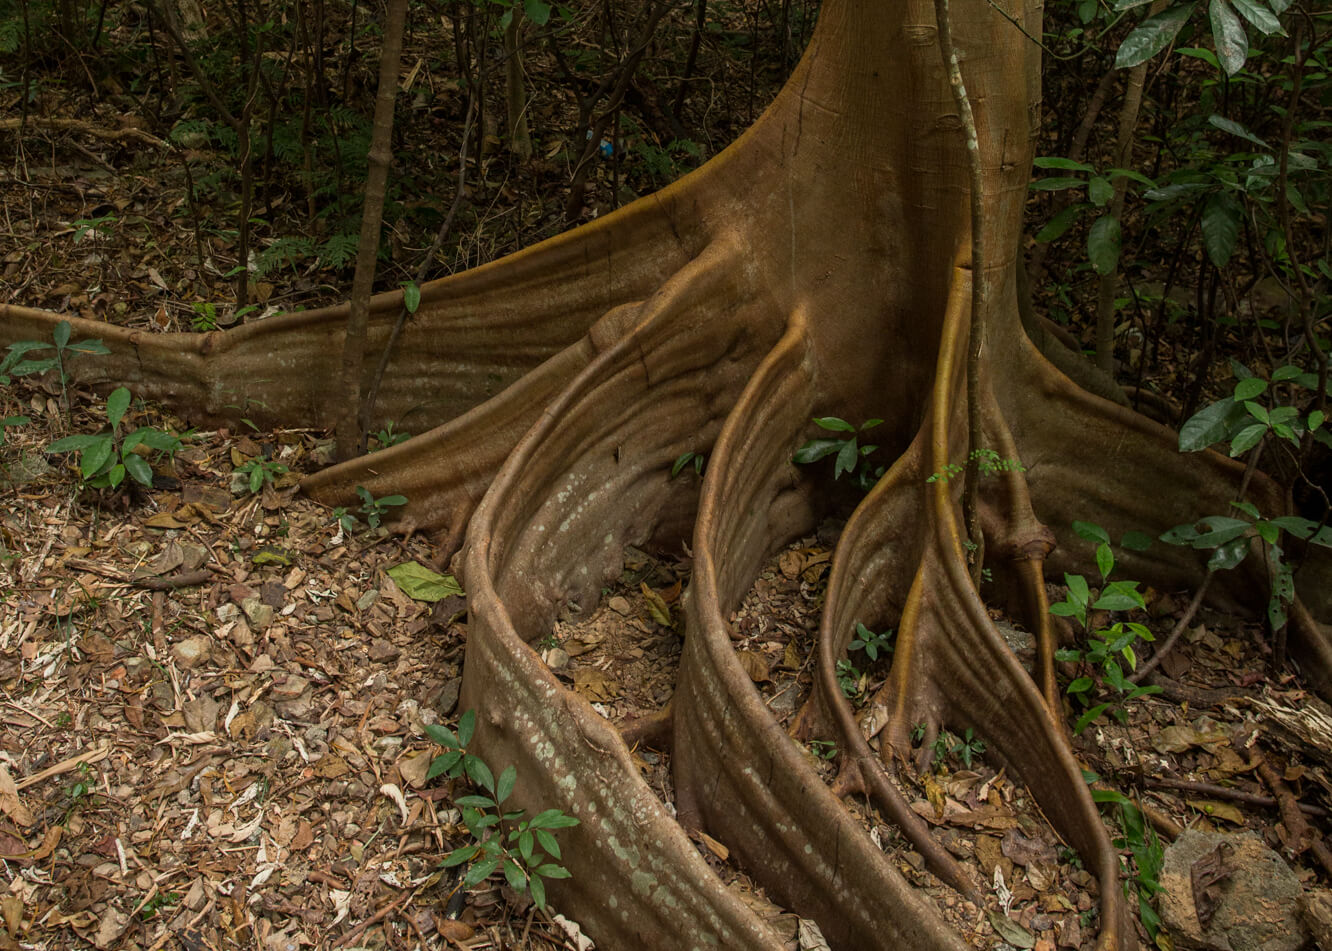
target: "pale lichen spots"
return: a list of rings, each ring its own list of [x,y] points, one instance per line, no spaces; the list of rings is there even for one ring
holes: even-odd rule
[[[631,886],[634,892],[642,897],[647,898],[651,895],[653,889],[657,882],[656,877],[645,871],[640,870],[633,873],[631,877]]]
[[[577,780],[573,773],[569,773],[559,779],[557,785],[560,789],[572,794],[577,791]]]

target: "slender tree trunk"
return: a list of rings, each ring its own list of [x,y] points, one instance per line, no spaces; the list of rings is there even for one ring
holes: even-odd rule
[[[527,161],[532,156],[532,146],[526,117],[527,99],[521,51],[521,27],[524,17],[522,5],[516,5],[512,8],[510,21],[504,32],[504,44],[506,59],[506,99],[509,146],[514,155],[521,161]]]
[[[406,0],[389,0],[380,65],[379,82],[368,165],[364,207],[350,308],[347,318],[342,361],[342,382],[345,395],[335,430],[338,458],[347,459],[364,452],[365,426],[362,391],[370,301],[376,269],[383,209],[392,151],[392,130],[406,13]]]

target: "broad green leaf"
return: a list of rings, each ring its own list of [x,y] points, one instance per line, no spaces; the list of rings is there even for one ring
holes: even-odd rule
[[[1280,367],[1273,372],[1272,377],[1272,382],[1280,382],[1296,378],[1302,375],[1302,371],[1299,367],[1287,364]]]
[[[1179,438],[1179,448],[1181,452],[1191,452],[1205,449],[1228,438],[1232,429],[1237,422],[1246,416],[1244,408],[1230,399],[1224,399],[1201,409],[1181,426]]]
[[[1236,10],[1255,27],[1265,34],[1272,35],[1287,35],[1277,18],[1261,0],[1231,0]]]
[[[1035,238],[1038,242],[1048,242],[1056,239],[1064,234],[1089,206],[1087,203],[1078,203],[1064,208],[1051,218],[1049,222],[1036,233]]]
[[[856,427],[847,421],[837,417],[822,417],[820,418],[814,418],[813,422],[821,428],[832,431],[838,431],[852,433],[856,433]]]
[[[1114,187],[1105,177],[1095,176],[1088,181],[1088,195],[1091,202],[1098,207],[1104,207],[1113,196]]]
[[[58,349],[63,350],[67,345],[70,338],[72,329],[68,320],[60,320],[52,332],[53,339]]]
[[[1229,541],[1247,532],[1251,524],[1243,520],[1220,516],[1210,516],[1197,523],[1195,536],[1190,543],[1195,549],[1209,549]]]
[[[1217,192],[1210,196],[1204,206],[1201,218],[1201,229],[1206,250],[1213,264],[1220,268],[1227,264],[1235,250],[1242,222],[1242,208],[1237,199],[1228,192]]]
[[[1218,546],[1213,552],[1208,561],[1208,568],[1212,570],[1229,570],[1240,564],[1246,556],[1249,550],[1249,539],[1242,536]]]
[[[1067,689],[1067,693],[1072,694],[1084,693],[1090,690],[1095,682],[1089,677],[1079,677],[1069,684]]]
[[[1248,39],[1242,24],[1226,0],[1210,0],[1209,13],[1215,47],[1224,72],[1233,77],[1243,66],[1248,54]]]
[[[1138,183],[1143,185],[1148,188],[1152,188],[1156,187],[1156,182],[1141,172],[1131,169],[1112,168],[1106,173],[1108,178],[1112,181],[1122,178],[1127,178]]]
[[[1105,275],[1110,274],[1116,270],[1121,248],[1121,229],[1119,221],[1109,214],[1101,216],[1093,225],[1088,236],[1088,256],[1097,274]]]
[[[836,458],[834,468],[834,479],[840,478],[843,473],[850,473],[854,471],[858,461],[858,445],[855,437],[845,441]]]
[[[99,436],[97,441],[83,451],[80,461],[80,470],[84,479],[88,479],[98,473],[111,457],[113,449],[113,442],[109,435]]]
[[[524,0],[524,9],[527,17],[539,26],[544,26],[549,22],[551,11],[551,6],[543,0]]]
[[[1055,156],[1045,156],[1036,158],[1033,163],[1037,168],[1087,172],[1094,173],[1095,169],[1091,166],[1068,158]],[[1151,0],[1144,0],[1145,3]]]
[[[427,602],[436,602],[450,596],[462,596],[464,591],[453,576],[440,574],[412,560],[389,569],[387,573],[406,594],[415,600]]]
[[[141,485],[148,487],[152,485],[153,474],[150,465],[140,456],[133,453],[128,453],[122,456],[125,469],[132,478]]]
[[[552,833],[545,829],[537,829],[535,832],[536,837],[543,850],[552,857],[557,859],[561,858],[561,850],[559,845]]]
[[[1318,430],[1322,425],[1326,418],[1325,412],[1318,410],[1314,410],[1308,415],[1307,426],[1310,431]]]
[[[66,348],[69,352],[86,354],[105,355],[111,352],[99,339],[88,339],[90,340],[77,341],[71,344]]]
[[[1260,510],[1253,503],[1242,500],[1237,500],[1230,503],[1232,507],[1248,515],[1254,519],[1260,519],[1261,515]]]
[[[491,793],[495,793],[495,781],[491,771],[485,762],[478,757],[466,757],[465,770],[469,778],[480,787]]]
[[[116,464],[106,473],[105,478],[108,485],[112,488],[118,487],[124,479],[127,470],[123,464]]]
[[[1249,401],[1266,390],[1268,384],[1264,379],[1255,376],[1239,381],[1235,388],[1233,398],[1237,401]]]
[[[1271,421],[1268,413],[1265,407],[1258,403],[1251,401],[1246,401],[1243,405],[1250,416],[1262,423],[1270,425]]]
[[[403,305],[409,314],[415,314],[419,308],[421,297],[421,292],[419,287],[414,281],[403,284]]]
[[[122,387],[118,387],[108,397],[106,407],[107,416],[113,428],[118,426],[128,408],[131,398],[129,389]]]
[[[1076,735],[1080,735],[1088,725],[1102,715],[1111,705],[1107,703],[1101,703],[1090,708],[1081,715],[1076,722],[1074,731]]]
[[[1089,598],[1089,587],[1084,577],[1080,575],[1073,575],[1065,573],[1065,578],[1069,599],[1078,605],[1085,605]]]
[[[77,434],[56,440],[47,446],[45,451],[49,453],[85,450],[105,439],[109,442],[109,438],[103,434]]]
[[[1114,566],[1114,558],[1109,545],[1104,543],[1097,546],[1096,553],[1096,558],[1099,571],[1103,580],[1108,577]]]
[[[1173,7],[1145,20],[1127,36],[1116,54],[1115,68],[1130,68],[1147,61],[1171,43],[1192,12],[1193,3]]]
[[[1133,530],[1125,533],[1121,541],[1121,547],[1134,551],[1142,552],[1149,549],[1153,541],[1151,536],[1141,531]]]
[[[1245,126],[1238,122],[1213,113],[1208,119],[1209,123],[1217,128],[1247,140],[1257,145],[1264,150],[1270,150],[1270,146],[1266,142],[1249,131]]]
[[[793,461],[798,464],[809,464],[841,450],[844,440],[840,439],[815,439],[806,443],[797,450],[793,457]]]
[[[1186,56],[1202,60],[1216,69],[1220,70],[1220,65],[1215,55],[1212,51],[1206,49],[1191,47],[1181,47],[1176,49],[1176,53],[1180,55]]]
[[[1111,540],[1109,534],[1100,526],[1094,523],[1082,521],[1074,521],[1071,526],[1077,535],[1084,540],[1100,543],[1109,544]]]
[[[529,891],[533,901],[537,907],[543,910],[546,908],[546,896],[544,883],[539,875],[533,874],[530,878],[528,883]]]
[[[1107,585],[1102,594],[1092,606],[1099,610],[1122,611],[1145,607],[1145,602],[1142,594],[1136,590],[1137,582],[1121,581],[1115,581]]]
[[[1269,0],[1269,4],[1278,16],[1282,14],[1290,7],[1292,0]]]
[[[495,791],[497,802],[502,803],[507,800],[511,793],[516,782],[517,775],[515,766],[511,764],[502,772]]]
[[[442,724],[426,724],[424,728],[426,733],[435,743],[446,748],[455,749],[462,746],[454,732]]]
[[[1262,423],[1255,423],[1241,429],[1237,435],[1231,440],[1230,454],[1232,458],[1237,457],[1255,446],[1267,432],[1267,426]]]
[[[135,433],[142,433],[141,442],[145,445],[155,450],[171,453],[175,452],[181,448],[181,442],[180,437],[149,427],[141,427]]]
[[[527,882],[527,877],[517,862],[511,859],[506,859],[503,863],[503,869],[506,880],[511,888],[521,893],[526,888]]]
[[[491,856],[480,861],[470,867],[464,878],[464,887],[472,888],[490,876],[500,864],[501,858],[497,856]]]
[[[1151,189],[1144,193],[1144,197],[1150,201],[1163,203],[1177,200],[1194,194],[1207,188],[1205,184],[1194,182],[1182,182]]]

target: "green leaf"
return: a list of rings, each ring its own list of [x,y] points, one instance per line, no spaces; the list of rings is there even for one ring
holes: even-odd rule
[[[1246,415],[1242,406],[1227,398],[1205,407],[1184,423],[1180,430],[1179,441],[1180,452],[1200,451],[1228,438],[1234,425]]]
[[[1138,582],[1126,581],[1117,581],[1109,583],[1092,607],[1099,610],[1121,611],[1145,608],[1145,602],[1142,594],[1136,590]]]
[[[543,0],[524,0],[524,9],[527,17],[539,26],[545,26],[550,19],[551,9],[550,5]]]
[[[1230,456],[1234,458],[1249,450],[1259,442],[1267,432],[1267,426],[1263,423],[1255,423],[1241,429],[1231,441]]]
[[[503,869],[505,877],[510,887],[519,892],[526,890],[527,882],[527,877],[518,863],[511,859],[505,859],[503,863]]]
[[[45,451],[49,453],[64,452],[84,450],[106,439],[109,443],[109,437],[104,434],[77,434],[56,440],[47,446]]]
[[[1125,533],[1121,541],[1121,547],[1133,551],[1142,552],[1147,550],[1151,547],[1153,540],[1151,536],[1143,532],[1134,530]]]
[[[535,834],[543,850],[552,857],[557,859],[561,858],[561,851],[557,841],[550,831],[543,829],[536,829]]]
[[[1270,146],[1262,139],[1253,134],[1243,124],[1216,114],[1209,115],[1208,121],[1212,126],[1236,136],[1243,138],[1265,150],[1270,150]]]
[[[415,600],[426,602],[436,602],[450,596],[462,596],[464,591],[453,576],[440,574],[414,561],[410,561],[388,569],[387,573],[408,596]]]
[[[70,352],[75,353],[105,355],[111,352],[99,339],[88,339],[90,340],[77,341],[69,345],[66,349]]]
[[[1113,196],[1114,187],[1105,177],[1095,176],[1088,183],[1088,197],[1093,204],[1099,207],[1104,207]]]
[[[854,437],[845,441],[835,460],[834,471],[834,479],[840,478],[843,473],[850,473],[854,472],[859,458],[857,441]]]
[[[529,890],[532,898],[537,907],[544,910],[546,907],[546,894],[544,884],[540,876],[533,874],[529,880]]]
[[[1220,268],[1228,263],[1236,247],[1242,222],[1242,207],[1233,195],[1227,192],[1217,192],[1210,196],[1204,206],[1201,218],[1201,229],[1205,248],[1213,264]]]
[[[1072,575],[1065,573],[1065,579],[1069,599],[1075,604],[1081,606],[1085,605],[1089,598],[1089,587],[1084,577],[1080,575]]]
[[[1103,580],[1110,574],[1114,566],[1114,557],[1109,545],[1103,543],[1097,546],[1096,553],[1097,566]]]
[[[567,879],[571,877],[570,873],[566,869],[561,866],[550,864],[544,864],[534,871],[535,873],[547,878],[562,879]]]
[[[1233,398],[1237,401],[1246,401],[1252,399],[1266,390],[1268,385],[1266,381],[1258,377],[1252,377],[1242,380],[1236,385]]]
[[[1080,677],[1071,682],[1067,689],[1067,694],[1073,694],[1084,693],[1090,690],[1095,682],[1089,677]]]
[[[447,868],[462,864],[469,861],[480,851],[480,845],[471,845],[462,847],[451,852],[445,857],[442,863],[442,867]]]
[[[1111,274],[1116,270],[1121,248],[1121,226],[1116,218],[1108,214],[1100,217],[1091,227],[1088,238],[1088,256],[1096,272],[1101,275]]]
[[[1116,55],[1115,68],[1130,68],[1145,62],[1169,45],[1192,13],[1192,3],[1173,7],[1147,19],[1130,33],[1121,45]]]
[[[496,869],[500,865],[501,856],[493,856],[484,859],[471,866],[464,878],[464,888],[471,888],[488,878]]]
[[[479,786],[493,794],[495,790],[495,780],[491,771],[485,762],[478,757],[467,757],[465,764],[465,770],[470,779]]]
[[[153,475],[151,468],[141,456],[133,453],[127,453],[122,456],[125,469],[134,480],[145,487],[151,487]]]
[[[111,457],[113,449],[113,442],[109,435],[99,436],[97,441],[82,453],[80,461],[80,471],[85,480],[98,473]]]
[[[1090,723],[1098,718],[1110,707],[1110,703],[1102,703],[1094,706],[1085,711],[1076,721],[1074,729],[1075,735],[1080,735]]]
[[[1248,54],[1248,39],[1242,24],[1226,0],[1210,0],[1209,13],[1214,42],[1219,60],[1225,73],[1232,76],[1242,68]]]
[[[516,767],[511,764],[501,773],[496,789],[496,801],[502,803],[508,799],[514,787],[516,780]]]
[[[1176,49],[1177,54],[1194,58],[1199,59],[1207,63],[1215,69],[1220,70],[1220,65],[1214,53],[1206,49],[1190,47],[1181,47]]]
[[[1271,421],[1267,409],[1260,404],[1250,401],[1246,401],[1243,405],[1250,416],[1256,419],[1263,424],[1270,425]]]
[[[1097,543],[1109,544],[1111,540],[1107,532],[1098,524],[1082,521],[1073,521],[1072,528],[1081,539]]]
[[[1214,570],[1229,570],[1239,565],[1249,552],[1249,539],[1241,536],[1220,545],[1214,550],[1208,561],[1208,568]]]
[[[106,407],[107,416],[113,428],[118,426],[128,408],[131,398],[129,389],[122,387],[117,387],[108,397]]]
[[[54,342],[59,350],[65,349],[69,341],[72,329],[69,321],[61,319],[55,327],[52,334]]]
[[[820,427],[827,430],[854,433],[856,432],[856,427],[839,417],[831,417],[813,418],[812,421]]]
[[[1264,34],[1271,35],[1287,35],[1276,16],[1263,3],[1252,0],[1231,0],[1234,6],[1243,17]]]
[[[1039,230],[1035,236],[1035,240],[1042,243],[1053,241],[1065,233],[1089,206],[1087,203],[1078,203],[1067,207],[1058,212],[1044,227]]]
[[[1318,430],[1322,425],[1326,418],[1325,412],[1319,410],[1314,410],[1308,415],[1307,426],[1310,431]],[[26,421],[26,417],[22,418]]]
[[[815,439],[807,442],[797,450],[793,457],[793,462],[800,464],[809,464],[841,450],[844,442],[842,439]]]
[[[421,292],[419,287],[414,281],[403,283],[403,305],[409,314],[415,314],[419,307],[421,299]]]
[[[1082,178],[1066,177],[1053,177],[1035,180],[1029,185],[1032,191],[1055,191],[1081,187],[1087,184]]]
[[[1068,158],[1055,156],[1044,156],[1035,158],[1033,163],[1035,167],[1045,169],[1054,169],[1094,173],[1095,169],[1091,166]],[[1150,0],[1143,0],[1143,2],[1150,2]]]

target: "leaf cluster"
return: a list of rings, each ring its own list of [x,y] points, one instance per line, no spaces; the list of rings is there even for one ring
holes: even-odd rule
[[[868,491],[884,473],[884,467],[872,467],[866,458],[880,447],[873,444],[861,444],[860,440],[867,431],[882,424],[883,419],[868,419],[858,427],[840,418],[831,416],[812,419],[814,423],[822,429],[843,435],[809,440],[796,451],[792,461],[806,466],[834,454],[834,479],[839,479],[844,474],[849,475],[855,485],[863,491]]]
[[[130,390],[120,386],[107,397],[104,411],[111,429],[97,434],[77,434],[58,439],[45,448],[48,453],[74,452],[78,454],[80,476],[84,483],[97,488],[117,488],[127,476],[142,485],[152,486],[152,469],[140,452],[150,450],[171,456],[182,447],[179,437],[153,427],[139,427],[122,434],[121,425],[131,401]]]

